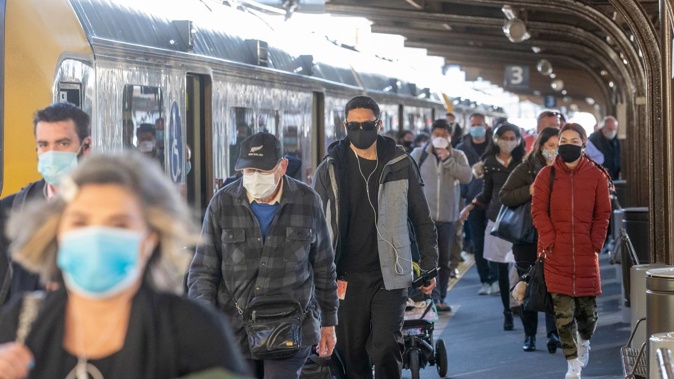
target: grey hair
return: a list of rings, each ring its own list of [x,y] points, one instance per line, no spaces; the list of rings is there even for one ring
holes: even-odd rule
[[[183,278],[192,256],[185,247],[194,246],[200,242],[197,227],[183,199],[179,197],[178,189],[165,176],[156,160],[152,160],[138,152],[129,150],[121,153],[97,154],[84,159],[81,163],[61,184],[57,198],[50,201],[40,200],[27,205],[24,211],[11,216],[8,224],[7,233],[12,242],[10,249],[13,259],[32,272],[39,273],[43,282],[59,280],[60,272],[56,265],[56,257],[58,248],[57,233],[62,214],[68,202],[75,197],[79,188],[91,184],[105,184],[120,185],[136,195],[141,205],[144,216],[150,230],[157,233],[159,242],[148,263],[146,279],[156,289],[179,293],[182,289]]]
[[[607,120],[613,120],[616,125],[618,125],[618,121],[615,116],[608,115],[601,119],[599,127],[600,129],[604,127]]]

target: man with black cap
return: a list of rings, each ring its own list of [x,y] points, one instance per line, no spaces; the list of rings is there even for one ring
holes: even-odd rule
[[[259,378],[274,378],[287,379],[298,378],[313,345],[318,345],[317,351],[320,356],[330,356],[336,342],[335,331],[338,304],[334,257],[320,198],[309,186],[285,175],[289,161],[283,157],[280,143],[274,135],[267,133],[257,133],[243,140],[235,169],[243,172],[242,177],[217,192],[209,204],[203,223],[202,232],[203,244],[197,248],[189,270],[187,284],[189,297],[215,305],[228,315],[238,340],[254,374]],[[288,296],[300,303],[305,313],[302,326],[301,347],[291,358],[256,360],[250,352],[247,333],[244,327],[241,314],[254,298]]]
[[[371,378],[373,364],[376,378],[396,379],[401,377],[403,344],[402,327],[408,288],[413,280],[413,267],[408,219],[416,234],[421,258],[419,264],[422,270],[436,269],[438,256],[436,231],[422,187],[416,164],[393,139],[378,134],[381,128],[380,109],[374,100],[365,96],[356,96],[346,104],[344,126],[348,137],[330,145],[327,156],[316,170],[314,187],[321,197],[330,228],[332,242],[335,247],[340,301],[339,307],[338,348],[344,359],[349,378]],[[429,296],[435,285],[434,277],[428,284],[420,289]]]

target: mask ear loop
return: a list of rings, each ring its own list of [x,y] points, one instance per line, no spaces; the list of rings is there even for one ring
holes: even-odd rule
[[[375,225],[374,225],[377,232],[378,237],[393,249],[395,257],[395,262],[394,269],[397,275],[404,275],[404,269],[400,263],[400,260],[408,261],[412,264],[412,260],[401,258],[395,246],[390,242],[383,237],[378,228],[378,220],[377,213],[374,207],[371,199],[369,193],[369,181],[371,177],[374,173],[378,167],[378,157],[375,150],[376,165],[373,170],[366,179],[363,173],[360,164],[359,158],[356,152],[352,150],[355,154],[359,170],[361,176],[364,180],[366,185],[366,195],[369,203],[374,215]]]

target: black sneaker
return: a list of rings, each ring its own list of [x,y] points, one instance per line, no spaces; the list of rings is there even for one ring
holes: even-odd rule
[[[443,302],[439,302],[435,304],[438,312],[451,312],[451,306]]]

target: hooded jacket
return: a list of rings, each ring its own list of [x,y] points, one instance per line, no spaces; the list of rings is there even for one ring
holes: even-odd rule
[[[488,220],[495,221],[498,215],[501,206],[501,202],[499,196],[499,192],[511,173],[520,162],[516,162],[512,157],[510,164],[506,167],[498,161],[495,155],[488,155],[484,160],[484,182],[482,190],[474,199],[473,203],[485,209]]]
[[[428,143],[421,147],[417,148],[412,151],[411,155],[419,166],[420,175],[424,183],[424,190],[433,221],[441,222],[453,222],[457,220],[459,215],[460,184],[468,184],[472,178],[471,168],[464,153],[460,150],[452,149],[449,157],[442,162],[435,156],[432,144]],[[423,155],[426,154],[426,158],[421,161]]]
[[[585,296],[596,296],[601,294],[601,288],[598,255],[603,246],[607,231],[611,209],[609,194],[609,183],[606,174],[589,159],[583,155],[575,169],[569,169],[558,155],[554,163],[555,171],[551,195],[549,183],[552,168],[548,165],[541,170],[535,180],[532,204],[532,217],[539,234],[538,251],[545,251],[545,279],[548,291],[576,297]]]
[[[473,146],[472,138],[471,135],[465,135],[463,141],[455,148],[461,151],[465,154],[469,164],[471,167],[480,161],[481,157],[480,156]],[[461,196],[466,199],[466,203],[470,203],[481,191],[483,186],[483,179],[481,178],[473,177],[471,181],[467,184],[461,184]],[[491,143],[490,133],[488,133],[486,138],[487,144],[486,151]]]
[[[416,234],[421,258],[419,264],[422,270],[429,270],[436,267],[438,258],[437,235],[422,188],[422,184],[416,165],[410,156],[389,137],[377,136],[377,153],[379,161],[385,164],[378,181],[377,214],[377,228],[381,236],[371,236],[377,239],[378,254],[385,288],[389,290],[405,288],[409,287],[413,279],[410,235],[407,221],[410,220]],[[348,220],[349,193],[348,174],[348,154],[353,154],[348,139],[342,139],[331,144],[328,149],[328,154],[316,170],[313,186],[321,197],[335,253],[335,262],[339,261],[342,256]],[[396,260],[402,268],[402,273],[396,272]]]

